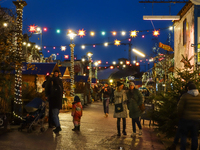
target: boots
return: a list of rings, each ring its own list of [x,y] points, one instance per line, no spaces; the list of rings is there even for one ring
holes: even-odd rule
[[[78,131],[80,131],[80,125],[78,125],[77,130]]]
[[[55,133],[59,133],[59,131],[63,130],[59,127],[61,126],[57,127],[55,127],[57,128],[52,131]]]
[[[125,132],[126,128],[126,120],[127,119],[123,118],[123,133],[122,131],[123,135],[127,135],[126,130]]]
[[[72,128],[72,131],[78,131],[78,126],[75,126],[73,130]]]
[[[121,136],[120,129],[120,125],[117,125],[117,128],[118,132],[117,136]]]

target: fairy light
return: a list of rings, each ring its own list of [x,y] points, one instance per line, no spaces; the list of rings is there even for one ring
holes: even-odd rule
[[[94,30],[93,32],[92,30],[90,33],[91,36],[94,36],[95,34]]]
[[[112,35],[115,36],[117,35],[117,32],[116,31],[112,31]]]
[[[108,44],[107,41],[105,44],[104,42],[104,46],[106,46],[107,48]]]
[[[125,30],[124,32],[123,30],[121,33],[122,36],[125,36],[126,34]]]
[[[85,45],[82,45],[81,48],[84,49],[85,49]]]
[[[133,39],[134,36],[134,39],[137,35],[137,32],[140,32],[135,30],[133,32],[131,29],[130,34],[130,35]]]
[[[159,30],[154,30],[153,33],[153,35],[157,37],[159,34],[160,36]]]
[[[107,32],[103,31],[100,33],[104,36],[106,33]]]
[[[85,34],[86,30],[82,29],[81,31],[79,28],[78,35],[81,37],[86,36],[86,32]]]
[[[116,39],[114,42],[114,46],[115,45],[119,46],[121,43],[120,44],[121,41]]]
[[[61,46],[61,51],[65,51],[66,50],[66,46]]]

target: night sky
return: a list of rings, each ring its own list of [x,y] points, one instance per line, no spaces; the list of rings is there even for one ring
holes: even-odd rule
[[[143,15],[176,15],[185,4],[171,4],[171,12],[169,11],[170,5],[169,3],[162,4],[140,3],[136,0],[70,0],[26,0],[27,4],[24,8],[23,15],[23,33],[31,34],[28,30],[29,26],[34,24],[41,28],[47,27],[47,31],[43,32],[42,45],[47,47],[46,49],[42,49],[44,56],[47,57],[53,53],[58,54],[57,59],[63,59],[64,55],[70,55],[70,50],[69,46],[70,40],[66,35],[68,29],[78,30],[82,29],[86,30],[86,35],[82,39],[78,36],[74,39],[75,47],[75,55],[77,55],[77,59],[79,59],[89,51],[93,52],[93,60],[100,60],[104,63],[107,62],[111,63],[118,60],[118,58],[128,58],[128,45],[122,45],[118,46],[114,45],[110,45],[107,47],[100,45],[105,42],[114,42],[114,40],[121,40],[122,43],[128,43],[129,31],[133,30],[142,31],[138,33],[138,36],[132,39],[132,48],[136,48],[147,55],[145,59],[152,55],[152,48],[157,40],[157,42],[167,43],[168,34],[172,32],[167,29],[163,30],[160,30],[160,34],[157,39],[152,35],[152,31],[155,27],[156,30],[166,28],[173,24],[172,21],[152,21],[143,20]],[[0,0],[0,6],[15,10],[15,7],[11,0]],[[30,39],[30,41],[40,45],[39,35],[33,34]],[[66,51],[61,51],[60,46],[66,45],[67,47]],[[126,36],[122,36],[120,32],[122,30],[126,31]],[[113,36],[110,32],[113,31],[118,31],[117,35]],[[85,49],[80,48],[82,44],[88,44]],[[90,36],[90,31],[95,31],[95,36]],[[102,36],[100,31],[105,31],[106,35]],[[131,59],[134,60],[135,55],[132,51],[132,55]],[[56,29],[60,29],[61,33],[56,33]],[[99,44],[94,48],[92,44]],[[57,49],[52,49],[54,45]],[[172,40],[171,47],[174,44]],[[139,60],[143,58],[138,56]],[[141,35],[145,35],[144,39]]]

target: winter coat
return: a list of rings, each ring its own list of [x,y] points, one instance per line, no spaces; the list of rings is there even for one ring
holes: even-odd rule
[[[104,91],[104,89],[101,90],[100,93],[103,93],[103,98],[110,98],[111,93],[111,89],[109,86],[104,88],[107,88],[107,91]]]
[[[77,103],[73,103],[72,107],[72,111],[71,115],[75,118],[80,119],[82,115],[82,107],[81,102],[75,102]]]
[[[122,91],[115,90],[114,95],[114,104],[122,103],[123,101],[123,111],[122,112],[118,112],[117,114],[115,111],[113,117],[116,118],[127,118],[127,106],[126,101],[127,103],[127,98],[125,90],[120,90]]]
[[[45,89],[45,96],[46,94],[49,100],[49,104],[53,110],[55,108],[59,109],[62,109],[62,105],[63,91],[63,85],[62,80],[58,77],[53,77],[49,79],[46,84]]]
[[[195,90],[190,90],[186,93],[181,96],[183,97],[181,97],[177,107],[178,111],[178,113],[179,117],[184,119],[191,120],[196,120],[194,121],[200,120],[200,95],[197,89],[193,89]]]
[[[143,97],[139,90],[137,89],[130,90],[130,88],[127,93],[128,102],[127,104],[129,111],[129,117],[132,118],[136,118],[141,116],[141,109],[140,111],[139,107],[143,102]]]

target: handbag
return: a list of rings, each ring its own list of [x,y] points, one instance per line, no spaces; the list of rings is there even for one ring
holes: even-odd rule
[[[123,95],[122,98],[122,103],[115,104],[115,112],[118,113],[123,111]]]
[[[123,104],[121,103],[117,103],[119,104],[115,104],[115,112],[118,113],[123,111]]]
[[[144,112],[146,108],[145,107],[144,103],[142,103],[139,107],[142,113],[143,112]]]

